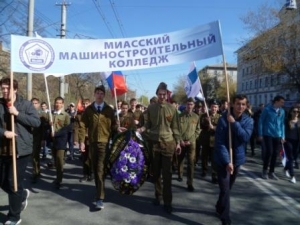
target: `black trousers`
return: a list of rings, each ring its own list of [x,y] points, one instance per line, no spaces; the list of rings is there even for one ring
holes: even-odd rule
[[[31,160],[31,155],[26,155],[28,156],[22,156],[18,158],[17,158],[16,162],[17,172],[17,181],[18,185],[17,192],[14,192],[13,179],[12,161],[12,157],[1,157],[0,160],[0,181],[1,189],[8,194],[9,207],[8,218],[10,220],[14,221],[18,221],[20,218],[22,202],[25,200],[26,193],[23,188],[23,182],[26,171],[27,163],[28,165],[29,160]]]
[[[268,168],[269,165],[269,172],[272,173],[274,173],[277,156],[279,153],[281,146],[281,138],[277,138],[268,136],[263,136],[263,138],[265,149],[265,153],[263,161],[263,169],[265,172]]]
[[[217,169],[218,182],[220,191],[218,200],[216,206],[217,211],[220,213],[220,218],[222,222],[230,223],[230,193],[233,185],[239,172],[240,166],[235,166],[234,169],[233,174],[231,174],[227,171],[226,166],[218,166]]]

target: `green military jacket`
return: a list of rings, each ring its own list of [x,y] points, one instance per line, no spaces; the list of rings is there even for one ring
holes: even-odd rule
[[[120,127],[124,127],[128,129],[136,129],[137,127],[134,120],[133,115],[132,113],[128,113],[127,115],[122,115],[122,113],[120,113],[119,116],[120,123]]]
[[[86,135],[86,131],[87,129],[89,139],[89,143],[93,143],[98,142],[108,143],[114,129],[116,129],[116,124],[115,113],[113,109],[108,105],[104,102],[104,107],[100,113],[98,113],[94,106],[94,102],[86,108],[83,114],[81,119],[82,125],[79,129],[80,129],[79,136],[79,140],[84,140]]]
[[[54,114],[53,112],[53,124],[54,132],[56,133],[58,132],[63,128],[69,125],[70,123],[70,118],[69,114],[62,110],[59,114]]]
[[[146,116],[147,118],[145,125],[146,132],[148,132],[149,140],[153,141],[164,142],[162,143],[170,142],[175,140],[178,145],[181,139],[180,135],[180,131],[178,115],[176,108],[172,104],[165,102],[167,103],[157,103],[149,105]]]
[[[215,131],[214,129],[210,129],[209,124],[207,113],[203,114],[202,114],[200,118],[200,126],[201,130],[200,141],[205,142],[209,142],[209,146],[212,147],[214,146],[214,141],[215,141],[214,137]],[[210,112],[209,116],[210,116],[211,123],[215,128],[217,125],[218,121],[221,116],[218,112],[214,115],[213,116]]]
[[[195,142],[198,137],[200,133],[200,120],[199,115],[193,112],[189,113],[186,111],[185,111],[179,115],[180,128],[181,132],[181,140],[183,141],[187,141],[191,142],[195,144]]]

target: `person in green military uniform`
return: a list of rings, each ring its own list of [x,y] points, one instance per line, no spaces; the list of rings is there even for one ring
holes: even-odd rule
[[[208,161],[210,160],[211,164],[212,172],[211,171],[212,183],[218,184],[217,183],[217,175],[214,161],[212,155],[213,157],[214,143],[214,137],[215,131],[220,115],[218,112],[219,106],[217,100],[214,99],[210,101],[210,109],[209,114],[205,113],[200,118],[200,124],[201,132],[200,139],[202,146],[201,162],[202,166],[202,177],[205,177],[208,169]]]
[[[193,98],[188,98],[186,103],[186,107],[184,112],[179,115],[179,119],[181,132],[181,153],[178,157],[178,181],[182,181],[183,174],[184,160],[186,154],[187,156],[187,187],[188,191],[194,191],[193,183],[194,171],[195,156],[196,148],[196,140],[200,133],[200,120],[199,116],[193,112],[194,105],[195,107],[195,102]]]
[[[40,102],[38,98],[32,98],[31,101],[34,107],[37,111],[40,118],[41,123],[40,126],[32,129],[33,139],[32,163],[32,169],[33,167],[32,176],[32,183],[36,183],[38,180],[41,174],[40,169],[40,155],[42,144],[44,141],[45,143],[46,135],[45,137],[46,131],[46,123],[49,123],[49,117],[48,113],[43,112],[40,107]]]
[[[85,147],[84,151],[81,151],[81,158],[83,169],[83,177],[79,180],[80,182],[93,181],[94,179],[92,168],[92,163],[91,154],[89,146],[89,142],[87,134],[86,132],[86,135],[82,137],[80,134],[81,129],[84,125],[82,121],[81,121],[84,111],[91,103],[89,99],[83,99],[82,101],[81,108],[77,107],[77,112],[75,117],[74,126],[74,143],[78,143],[83,142],[85,143]],[[81,137],[85,139],[82,140],[78,139]]]
[[[130,109],[128,111],[132,116],[134,120],[137,127],[139,127],[143,126],[143,122],[142,117],[143,112],[140,110],[136,108],[137,102],[138,101],[134,98],[133,98],[131,99],[130,100]]]
[[[196,139],[196,145],[195,162],[195,166],[196,166],[200,158],[200,155],[202,147],[200,139],[201,132],[201,128],[200,131],[200,132],[197,138]],[[194,110],[194,114],[195,112],[198,116],[200,120],[202,114],[204,114],[203,107],[204,109],[202,102],[198,100],[195,103]]]
[[[121,108],[121,112],[119,114],[119,126],[118,130],[119,132],[123,132],[129,129],[134,129],[134,131],[137,127],[133,117],[133,114],[128,111],[129,109],[129,104],[127,102],[123,101],[122,100]]]
[[[66,145],[67,143],[67,138],[70,127],[70,118],[68,114],[63,110],[64,104],[64,99],[61,97],[56,97],[55,99],[53,115],[53,121],[51,125],[53,130],[51,131],[51,135],[53,139],[52,155],[54,159],[54,162],[56,170],[56,179],[54,183],[57,189],[60,189],[62,181],[63,175],[64,158]]]
[[[167,102],[167,84],[161,82],[156,90],[156,94],[158,98],[158,103],[150,104],[147,110],[147,119],[145,124],[143,127],[136,129],[140,132],[147,130],[148,136],[149,147],[152,152],[153,158],[152,163],[153,175],[153,179],[155,187],[155,198],[153,202],[156,205],[160,205],[162,198],[164,203],[164,209],[167,213],[171,213],[173,209],[172,206],[172,191],[171,187],[172,183],[172,156],[176,150],[179,155],[181,151],[180,142],[180,130],[177,110],[171,104]],[[163,178],[163,188],[162,185],[162,180]]]
[[[92,160],[93,170],[96,188],[96,200],[95,205],[96,209],[103,209],[104,205],[103,201],[105,197],[105,192],[104,188],[105,178],[106,154],[108,154],[108,150],[109,142],[112,137],[112,133],[116,128],[116,124],[115,113],[113,109],[104,101],[105,93],[105,87],[101,85],[95,88],[94,93],[95,101],[85,109],[81,119],[82,123],[80,135],[80,140],[84,140],[86,131],[88,132],[88,135]],[[85,146],[84,141],[80,141],[80,147],[81,151],[85,151]]]

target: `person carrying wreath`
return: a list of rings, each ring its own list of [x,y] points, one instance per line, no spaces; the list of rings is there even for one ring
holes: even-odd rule
[[[158,102],[150,105],[147,110],[147,120],[144,126],[136,130],[141,133],[147,130],[150,153],[152,151],[153,158],[152,162],[153,178],[155,189],[155,198],[153,202],[156,205],[160,205],[163,198],[164,209],[167,213],[171,213],[173,209],[172,206],[172,191],[171,187],[172,183],[172,156],[176,150],[179,155],[181,151],[180,140],[181,140],[178,116],[178,112],[174,106],[167,102],[167,83],[161,82],[156,90],[156,94],[158,98]],[[162,178],[163,180],[163,187],[162,184]]]

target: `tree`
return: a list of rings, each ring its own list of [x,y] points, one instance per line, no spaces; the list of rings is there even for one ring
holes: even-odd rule
[[[147,106],[149,103],[148,97],[144,95],[141,95],[138,100],[142,105]]]
[[[202,87],[204,96],[206,99],[210,99],[217,98],[217,96],[216,92],[220,87],[220,82],[218,77],[212,74],[206,73],[207,72],[202,72],[198,74],[201,82]]]
[[[242,52],[242,60],[248,62],[255,61],[258,72],[262,74],[272,74],[278,76],[277,80],[284,80],[282,84],[284,88],[291,89],[296,89],[300,92],[300,53],[299,49],[300,39],[300,22],[297,16],[299,14],[299,10],[286,10],[284,7],[280,9],[264,4],[255,11],[249,11],[246,15],[241,18],[246,27],[253,35],[250,39],[246,40],[245,45],[238,51]],[[283,75],[287,79],[280,79]]]
[[[174,90],[172,94],[172,100],[173,100],[179,103],[185,102],[187,98],[184,88],[184,85],[186,81],[186,75],[181,75],[183,76],[179,76],[177,82],[174,86],[173,90]]]
[[[219,99],[227,99],[227,88],[225,75],[222,75],[222,82],[220,82],[220,84],[219,88],[215,90],[216,98]],[[237,84],[236,82],[230,79],[228,79],[228,81],[229,95],[230,99],[236,94],[236,90]]]

